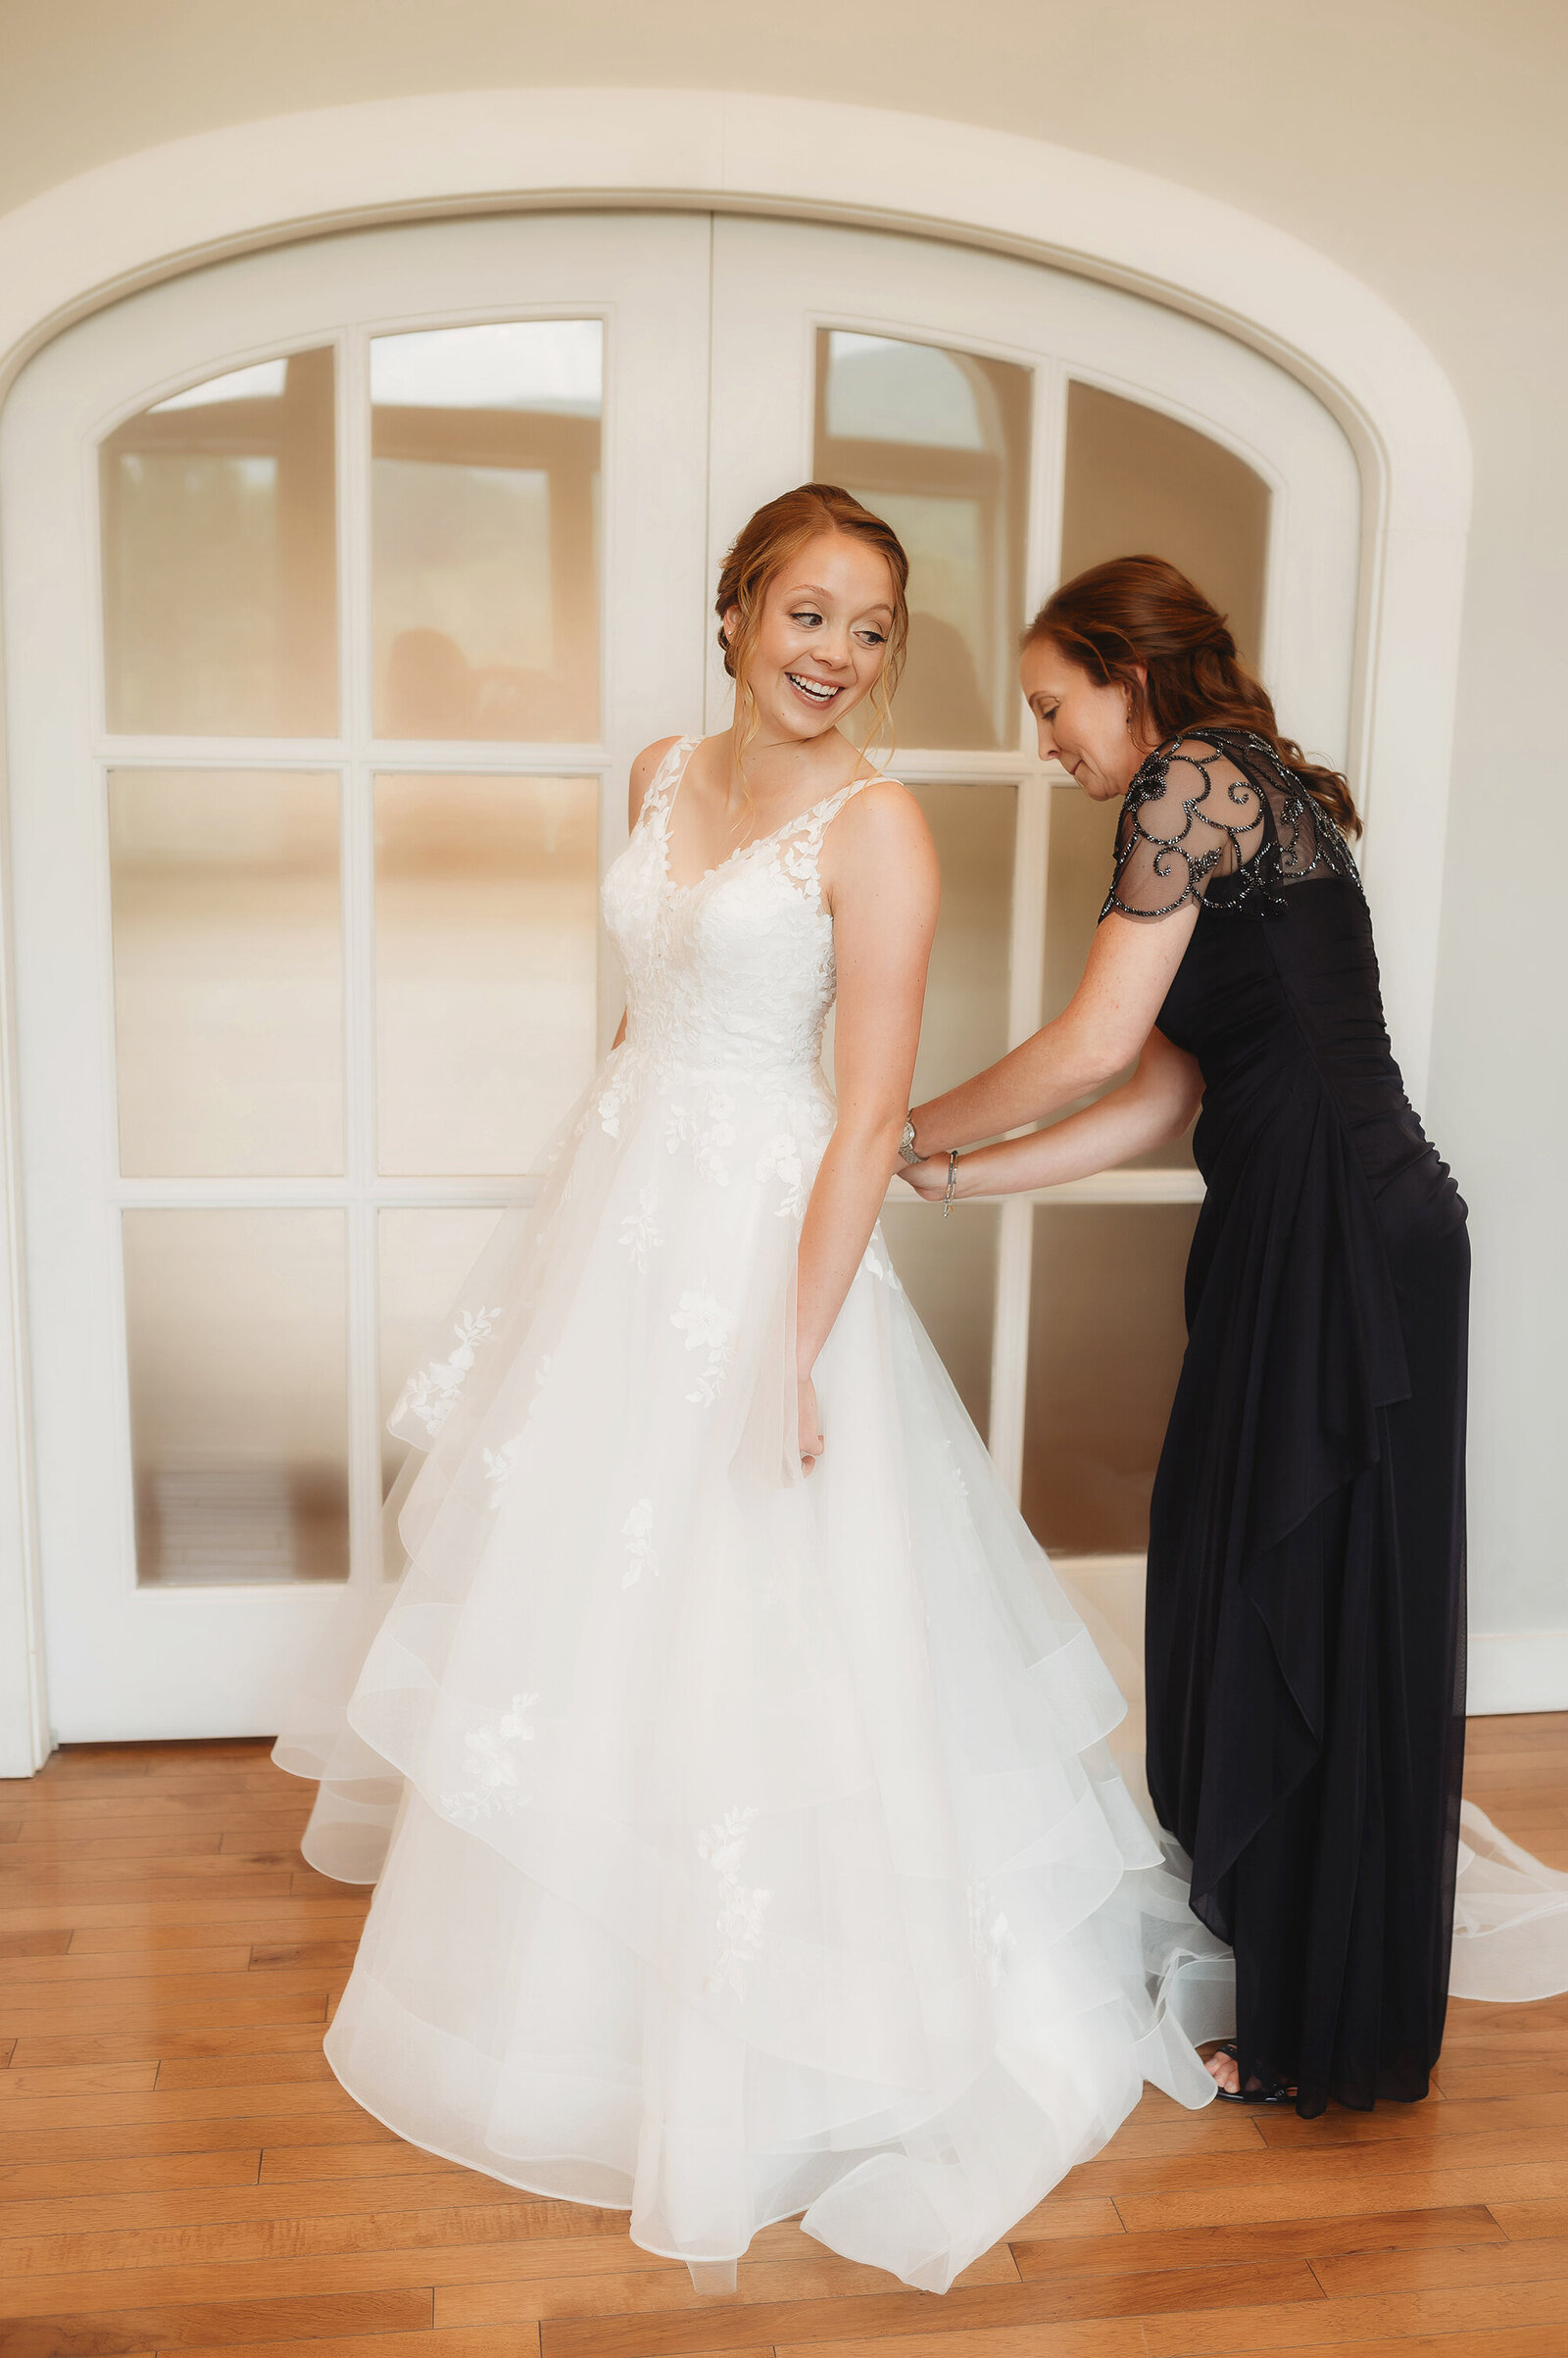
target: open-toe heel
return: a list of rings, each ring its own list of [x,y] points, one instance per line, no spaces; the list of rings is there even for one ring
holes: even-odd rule
[[[1238,2088],[1234,2090],[1226,2089],[1216,2082],[1216,2093],[1220,2100],[1254,2105],[1287,2103],[1292,2100],[1295,2091],[1279,2080],[1265,2079],[1254,2088]],[[1213,2051],[1236,2061],[1240,2072],[1240,2061],[1237,2042],[1226,2041],[1218,2044]]]

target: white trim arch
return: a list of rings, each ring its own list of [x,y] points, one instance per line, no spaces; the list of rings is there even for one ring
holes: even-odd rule
[[[1363,532],[1359,671],[1350,743],[1352,781],[1373,809],[1367,859],[1395,1041],[1419,1102],[1430,1042],[1471,467],[1465,419],[1442,368],[1397,313],[1323,254],[1240,210],[1118,164],[966,124],[814,101],[727,92],[523,89],[372,101],[248,123],[136,153],[63,183],[0,220],[0,391],[43,342],[88,313],[148,283],[246,250],[368,223],[489,210],[667,207],[783,214],[962,241],[1091,275],[1204,319],[1265,354],[1310,387],[1346,430],[1362,472]],[[0,971],[0,1179],[5,1192],[0,1312],[9,1346],[0,1356],[0,1774],[26,1774],[48,1754],[31,1519],[9,1020],[9,923]]]

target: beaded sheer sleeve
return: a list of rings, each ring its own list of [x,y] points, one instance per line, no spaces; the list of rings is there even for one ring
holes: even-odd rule
[[[1312,879],[1343,876],[1360,886],[1354,860],[1334,822],[1264,739],[1244,731],[1188,732],[1150,755],[1128,788],[1117,835],[1113,877],[1101,915],[1163,918],[1192,904],[1266,915],[1283,909],[1283,888]]]

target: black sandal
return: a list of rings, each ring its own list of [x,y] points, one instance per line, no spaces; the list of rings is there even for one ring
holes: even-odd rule
[[[1277,2104],[1291,2101],[1295,2093],[1283,2082],[1268,2079],[1252,2089],[1228,2090],[1215,2082],[1216,2096],[1221,2100],[1250,2105]],[[1225,2041],[1216,2045],[1212,2052],[1226,2056],[1239,2064],[1239,2053],[1236,2041]]]

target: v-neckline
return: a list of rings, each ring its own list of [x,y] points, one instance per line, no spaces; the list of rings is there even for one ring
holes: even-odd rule
[[[691,739],[662,805],[660,816],[660,844],[663,886],[670,894],[694,894],[745,856],[776,841],[783,834],[809,819],[850,789],[875,783],[882,773],[873,772],[863,779],[855,778],[780,823],[775,829],[738,846],[723,859],[687,883],[674,879],[670,862],[670,825],[674,805],[691,758],[703,740]]]

